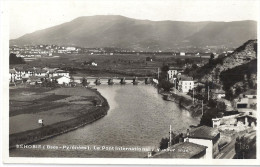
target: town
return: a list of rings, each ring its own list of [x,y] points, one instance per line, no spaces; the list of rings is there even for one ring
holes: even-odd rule
[[[250,62],[255,59],[256,52],[254,48],[256,41],[252,40],[244,44],[246,49],[242,51],[239,50],[223,52],[221,54],[213,53],[195,53],[192,55],[182,52],[177,53],[180,58],[188,55],[189,59],[181,59],[184,63],[173,66],[173,63],[157,62],[165,53],[156,52],[150,53],[145,53],[122,50],[115,50],[108,52],[101,49],[86,49],[75,47],[61,47],[54,45],[43,45],[19,47],[13,46],[10,47],[10,64],[9,75],[10,89],[28,88],[41,89],[45,87],[57,89],[79,87],[86,87],[92,89],[97,85],[102,84],[108,85],[119,84],[152,84],[156,87],[164,100],[176,103],[182,108],[189,111],[194,117],[200,117],[200,123],[197,125],[193,125],[184,132],[176,135],[170,128],[169,137],[162,139],[159,147],[160,151],[151,150],[148,154],[147,158],[205,158],[209,159],[216,158],[220,159],[241,158],[255,158],[256,127],[257,123],[256,110],[257,102],[256,83],[256,72],[246,72],[239,81],[240,85],[235,86],[231,88],[221,84],[221,80],[225,85],[225,75],[214,70],[206,79],[195,73],[203,74],[199,71],[209,65],[218,67],[219,60],[223,65],[228,58],[240,56],[242,60]],[[56,59],[63,55],[55,56],[57,54],[73,55],[82,54],[86,56],[94,56],[107,55],[108,58],[115,58],[110,56],[127,54],[129,57],[129,53],[142,57],[144,66],[149,66],[153,70],[151,74],[147,73],[141,75],[125,73],[118,74],[111,72],[107,77],[105,70],[101,68],[104,72],[101,76],[91,75],[87,75],[79,70],[76,65],[72,68],[65,64],[61,67],[59,63],[50,67],[32,66],[46,57],[53,57]],[[91,70],[99,68],[100,64],[94,61],[89,61],[81,59],[78,64],[85,70]],[[176,53],[168,53],[167,57],[169,60],[169,55],[175,57]],[[113,61],[105,64],[109,66]],[[203,73],[208,73],[204,69]],[[42,64],[48,64],[47,61]],[[177,61],[176,57],[173,61]]]

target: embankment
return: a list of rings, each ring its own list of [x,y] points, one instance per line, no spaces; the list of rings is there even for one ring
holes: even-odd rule
[[[50,125],[45,126],[40,128],[26,131],[18,133],[12,134],[9,137],[9,148],[12,149],[16,147],[16,145],[21,144],[31,144],[35,142],[43,140],[74,130],[87,124],[89,124],[103,117],[107,114],[107,112],[109,109],[109,105],[107,101],[98,91],[94,90],[91,91],[93,91],[97,94],[101,101],[101,105],[98,107],[94,107],[90,109],[89,110],[86,114],[80,115],[80,117],[75,118],[65,121],[60,122]]]
[[[196,102],[195,101],[194,105],[191,99],[188,99],[180,95],[176,94],[171,94],[169,97],[169,101],[172,101],[178,104],[179,106],[180,107],[190,112],[192,116],[197,116],[201,115],[202,110],[201,109],[201,104],[200,104]]]

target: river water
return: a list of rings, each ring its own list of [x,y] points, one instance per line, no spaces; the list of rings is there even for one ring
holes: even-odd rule
[[[40,148],[24,148],[14,149],[10,151],[10,156],[15,157],[92,157],[90,158],[99,157],[101,158],[106,157],[122,158],[126,157],[131,158],[141,158],[147,155],[147,151],[119,151],[114,149],[115,147],[140,148],[144,149],[157,148],[162,137],[167,137],[169,132],[169,126],[172,125],[172,130],[176,133],[184,132],[191,125],[197,125],[200,119],[191,117],[190,113],[186,111],[182,111],[175,103],[163,100],[161,95],[157,93],[157,89],[149,85],[140,85],[136,86],[132,85],[115,85],[111,86],[105,85],[101,85],[97,87],[98,91],[106,98],[110,106],[110,109],[105,117],[91,124],[85,126],[73,131],[42,141],[35,143],[35,145],[39,145]],[[66,146],[74,146],[86,147],[89,149],[65,149]],[[111,146],[102,151],[97,150],[98,146]]]

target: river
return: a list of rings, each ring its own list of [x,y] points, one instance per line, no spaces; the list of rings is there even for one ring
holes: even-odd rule
[[[97,157],[101,158],[105,157],[122,158],[140,158],[146,156],[148,152],[128,151],[118,151],[110,150],[103,151],[93,150],[94,146],[128,147],[133,148],[157,148],[162,137],[167,137],[169,132],[169,127],[171,124],[173,132],[178,133],[185,132],[190,125],[195,125],[199,123],[199,119],[191,117],[190,113],[186,111],[182,111],[175,103],[163,100],[161,95],[157,93],[157,89],[152,86],[143,84],[138,86],[130,85],[112,85],[114,86],[103,85],[97,86],[98,91],[106,98],[110,106],[110,108],[107,115],[101,119],[91,124],[85,126],[73,131],[42,141],[35,143],[35,145],[39,145],[40,148],[14,149],[10,151],[10,156],[15,157],[89,157],[93,158]],[[90,146],[91,150],[81,149],[60,149],[61,147],[74,145],[79,146]],[[50,148],[48,145],[54,146]]]

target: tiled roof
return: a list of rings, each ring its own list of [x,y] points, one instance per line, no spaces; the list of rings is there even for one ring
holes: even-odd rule
[[[242,118],[247,117],[255,119],[257,119],[256,115],[250,115],[244,114],[246,115],[239,116],[235,118]]]
[[[181,81],[193,81],[193,78],[185,75],[178,75],[177,78]]]
[[[198,127],[194,129],[191,129],[190,133],[189,138],[207,139],[213,140],[219,133],[217,129],[211,127],[205,126],[203,126],[205,125]]]
[[[154,155],[153,158],[171,158],[188,159],[193,158],[197,155],[206,150],[207,147],[205,146],[200,145],[190,142],[183,142],[176,144],[172,146],[171,145],[170,151],[164,151],[164,150],[159,153]]]

